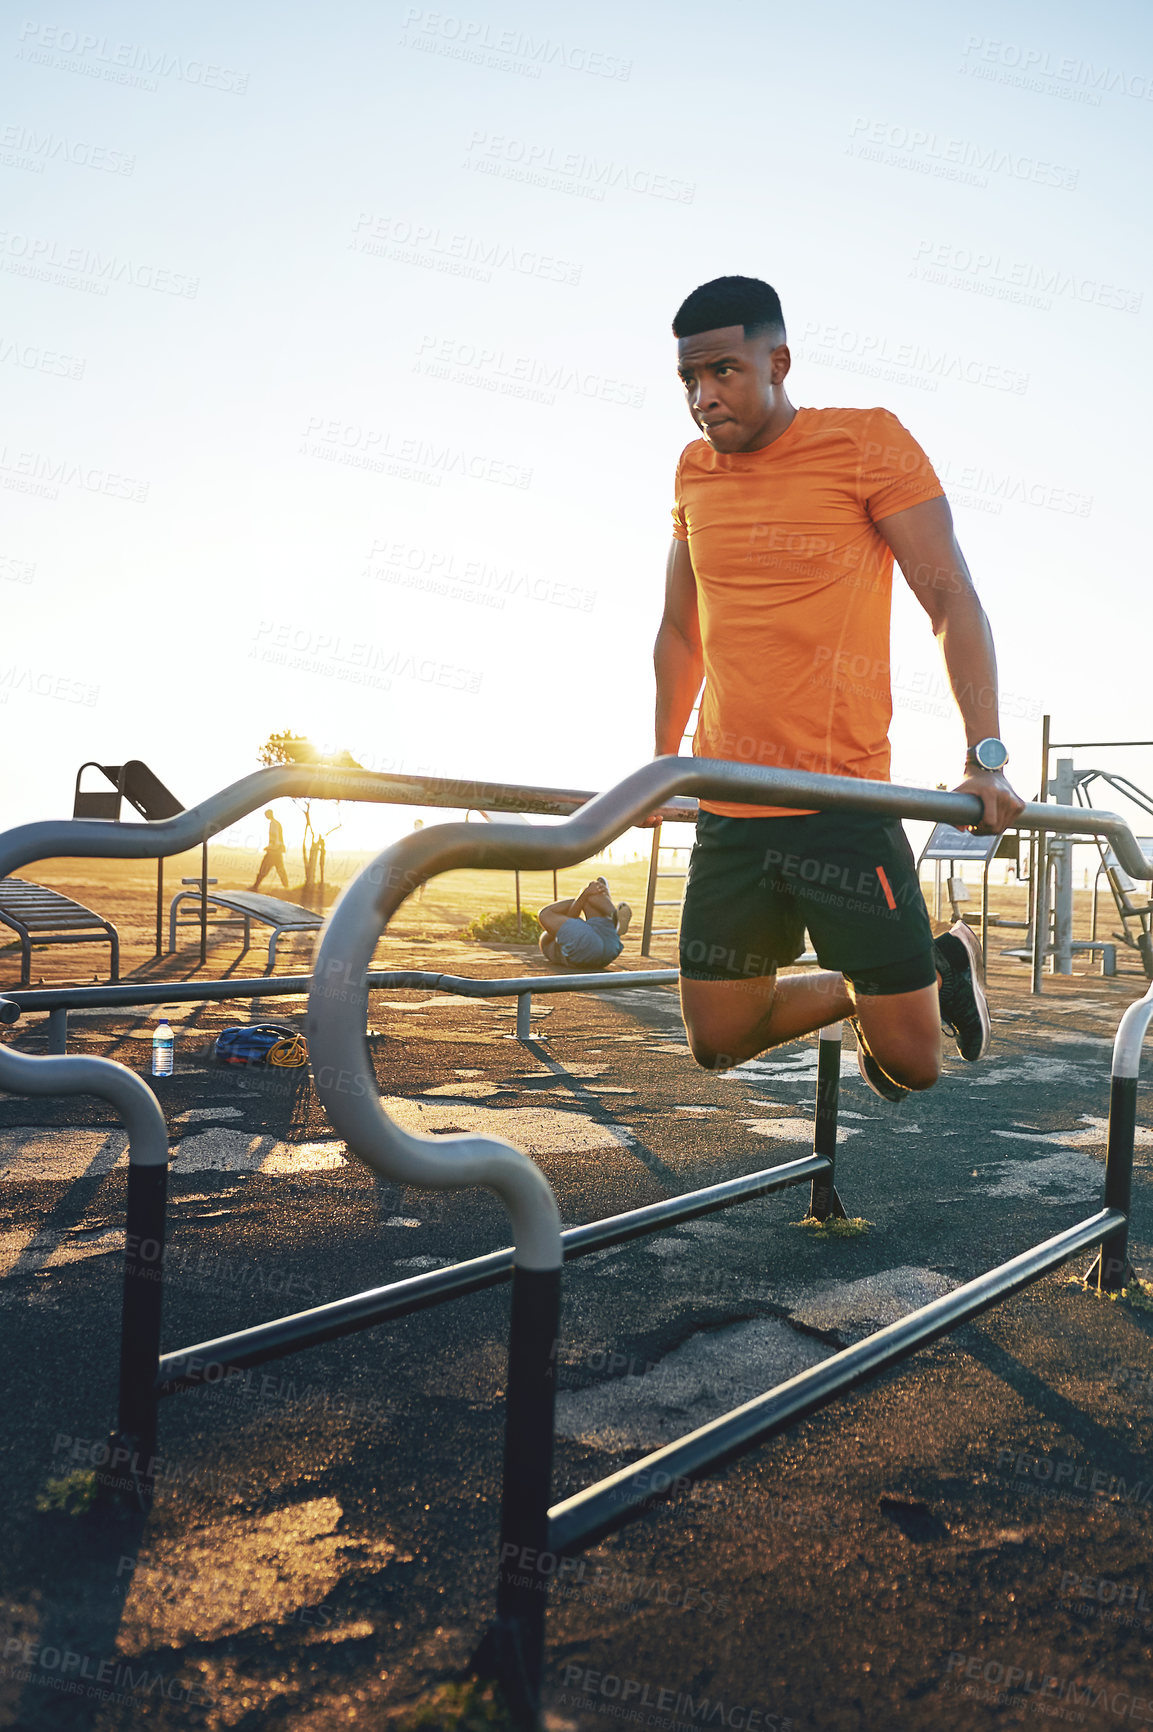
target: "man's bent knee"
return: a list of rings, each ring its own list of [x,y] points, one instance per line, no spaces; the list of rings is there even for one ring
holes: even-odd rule
[[[892,1080],[913,1092],[922,1092],[930,1089],[938,1082],[941,1072],[940,1056],[929,1054],[910,1058],[895,1064],[878,1057],[879,1063]]]
[[[687,1030],[690,1049],[696,1063],[702,1068],[717,1071],[725,1071],[741,1061],[736,1055],[720,1051],[705,1040]]]

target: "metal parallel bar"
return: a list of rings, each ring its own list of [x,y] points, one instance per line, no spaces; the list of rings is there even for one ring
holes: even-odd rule
[[[651,1232],[714,1212],[739,1202],[798,1184],[824,1170],[828,1164],[824,1156],[806,1155],[788,1163],[732,1179],[612,1217],[567,1230],[561,1235],[567,1261],[606,1246],[623,1243]]]
[[[461,779],[397,777],[369,772],[290,765],[259,770],[170,819],[112,824],[89,819],[49,820],[16,827],[0,835],[0,878],[29,862],[58,858],[159,858],[186,852],[235,822],[279,798],[308,798],[463,809],[483,803],[493,810],[566,817],[599,796],[592,793],[510,784],[488,784]],[[665,821],[696,822],[696,800],[672,796],[644,816],[644,822],[659,814]]]
[[[872,811],[891,816],[943,821],[962,827],[981,820],[977,796],[712,760],[668,756],[645,765],[611,790],[594,796],[553,789],[398,778],[357,771],[284,766],[260,770],[170,819],[115,824],[87,819],[51,820],[19,826],[0,835],[0,878],[29,862],[51,858],[158,858],[184,852],[278,797],[304,797],[464,808],[481,800],[493,809],[570,816],[554,826],[496,826],[460,863],[533,869],[580,863],[634,824],[648,825],[652,820],[696,822],[698,798],[763,800],[765,804],[808,805],[820,810]],[[1136,878],[1153,878],[1153,861],[1146,860],[1127,824],[1117,814],[1048,808],[1043,813],[1036,803],[1026,806],[1014,829],[1108,835],[1124,869]],[[436,826],[441,840],[451,826]],[[624,821],[612,827],[618,810]]]
[[[446,824],[412,833],[378,856],[347,888],[326,923],[309,1000],[307,1031],[318,1093],[333,1126],[353,1155],[390,1180],[432,1189],[485,1185],[496,1191],[514,1219],[518,1263],[531,1268],[551,1267],[546,1211],[553,1194],[535,1167],[538,1188],[513,1187],[511,1170],[501,1175],[493,1162],[497,1150],[509,1161],[524,1160],[512,1144],[463,1135],[441,1138],[411,1134],[393,1121],[382,1104],[366,1035],[368,996],[364,981],[379,939],[403,901],[434,874],[463,867],[536,869],[571,865],[602,851],[633,823],[651,819],[662,798],[689,793],[701,799],[745,798],[768,805],[932,818],[963,827],[981,821],[981,805],[976,796],[749,767],[716,761],[665,758],[644,766],[561,824],[549,827],[491,823],[482,837],[467,823]],[[1102,814],[1034,805],[1020,813],[1017,827],[1072,835],[1105,830]],[[1125,849],[1137,872],[1153,877],[1153,862],[1146,861],[1129,829],[1118,819],[1114,823],[1115,853]],[[1069,1245],[1098,1242],[1100,1234]]]
[[[313,982],[314,975],[285,976],[197,982],[142,982],[130,985],[4,990],[0,997],[0,1007],[16,1006],[19,1012],[106,1008],[144,1004],[167,1004],[276,996],[306,996]],[[374,971],[365,977],[369,989],[418,989],[468,997],[518,996],[525,992],[555,992],[575,990],[626,990],[640,985],[655,986],[675,984],[680,977],[677,969],[654,969],[582,974],[473,978],[422,971]],[[0,1021],[13,1021],[17,1018],[0,1008]]]
[[[555,1559],[584,1550],[625,1524],[645,1506],[669,1494],[678,1485],[739,1456],[966,1321],[1027,1286],[1086,1247],[1101,1243],[1125,1223],[1115,1210],[1107,1209],[1025,1252],[748,1403],[561,1502],[550,1511],[548,1549]]]
[[[214,1384],[273,1359],[355,1333],[374,1324],[413,1313],[508,1281],[513,1268],[511,1246],[480,1258],[333,1301],[325,1305],[161,1355],[156,1373],[157,1393],[163,1397],[204,1384]]]
[[[367,1327],[501,1284],[510,1278],[513,1265],[512,1246],[475,1259],[355,1295],[163,1355],[159,1362],[158,1391],[162,1396],[222,1379],[280,1356],[341,1337]],[[631,1240],[801,1182],[826,1168],[825,1159],[808,1155],[800,1159],[567,1230],[560,1235],[565,1262],[600,1249]]]

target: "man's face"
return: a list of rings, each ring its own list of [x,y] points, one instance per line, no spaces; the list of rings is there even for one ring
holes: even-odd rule
[[[772,332],[747,338],[741,325],[735,325],[678,339],[678,371],[684,386],[691,415],[708,443],[721,454],[757,449],[769,441],[770,422],[779,404],[778,390],[788,371],[790,359],[786,345],[775,343]]]

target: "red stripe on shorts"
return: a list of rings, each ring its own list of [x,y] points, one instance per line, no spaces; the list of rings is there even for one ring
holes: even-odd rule
[[[876,868],[876,872],[884,893],[890,911],[896,911],[896,903],[888,880],[883,868],[879,864]]]

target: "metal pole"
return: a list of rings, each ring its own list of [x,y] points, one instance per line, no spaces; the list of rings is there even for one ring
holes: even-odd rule
[[[992,861],[996,853],[995,847],[986,858],[982,878],[981,923],[981,969],[982,985],[987,984],[989,909],[989,874]]]
[[[161,1395],[218,1381],[267,1361],[500,1284],[512,1278],[513,1250],[507,1247],[494,1253],[331,1302],[303,1313],[282,1317],[226,1336],[176,1349],[162,1356],[158,1375]],[[787,1188],[813,1177],[819,1158],[809,1155],[782,1165],[570,1229],[561,1234],[561,1251],[566,1262]]]
[[[163,896],[164,860],[161,856],[157,862],[157,888],[155,956],[161,956],[163,949]]]
[[[653,840],[648,877],[641,944],[641,955],[649,955],[652,932],[659,863],[660,838],[662,827],[662,821],[658,819],[653,825]]]
[[[1132,1273],[1127,1256],[1128,1221],[1131,1207],[1131,1180],[1136,1121],[1137,1078],[1114,1075],[1111,1080],[1110,1104],[1105,1179],[1105,1206],[1125,1215],[1125,1223],[1103,1242],[1085,1280],[1102,1291],[1119,1291],[1127,1285]]]
[[[531,1009],[532,997],[530,992],[524,992],[517,995],[516,1018],[516,1037],[518,1041],[527,1042],[532,1038],[531,1019]]]
[[[57,1008],[49,1011],[48,1020],[48,1052],[53,1055],[67,1053],[68,1020],[68,1012],[66,1008]]]
[[[1043,988],[1042,978],[1049,936],[1047,838],[1043,830],[1035,834],[1033,849],[1033,944],[1031,994],[1041,995]],[[1048,799],[1048,767],[1051,717],[1045,714],[1042,723],[1042,760],[1039,802],[1046,803]]]
[[[1129,1006],[1122,1019],[1115,1039],[1111,1073],[1111,1090],[1105,1177],[1106,1208],[1115,1209],[1126,1218],[1116,1230],[1101,1242],[1099,1253],[1084,1279],[1100,1290],[1114,1292],[1126,1287],[1132,1274],[1127,1255],[1128,1220],[1131,1203],[1131,1182],[1135,1134],[1138,1079],[1142,1044],[1153,1015],[1153,985],[1141,1000]]]
[[[202,844],[201,887],[201,913],[200,964],[205,966],[207,953],[208,895],[208,844],[206,839]]]
[[[821,1222],[830,1218],[845,1219],[845,1211],[835,1187],[835,1158],[843,1023],[837,1022],[820,1029],[818,1044],[818,1066],[813,1151],[814,1155],[825,1157],[829,1163],[828,1169],[814,1177],[811,1183],[810,1215]]]
[[[485,1645],[518,1732],[536,1732],[540,1714],[548,1586],[557,1561],[547,1552],[554,1438],[555,1384],[562,1270],[534,1270],[517,1266],[513,1277],[496,1623]]]
[[[1050,847],[1055,860],[1054,933],[1054,973],[1072,975],[1073,909],[1073,840],[1066,836],[1054,839]],[[1074,792],[1073,759],[1060,757],[1056,762],[1055,798],[1058,805],[1072,804]]]
[[[127,1198],[118,1418],[103,1483],[110,1494],[129,1490],[138,1506],[146,1510],[152,1502],[156,1451],[159,1396],[156,1386],[159,1366],[168,1166],[164,1164],[141,1164],[130,1159]]]

